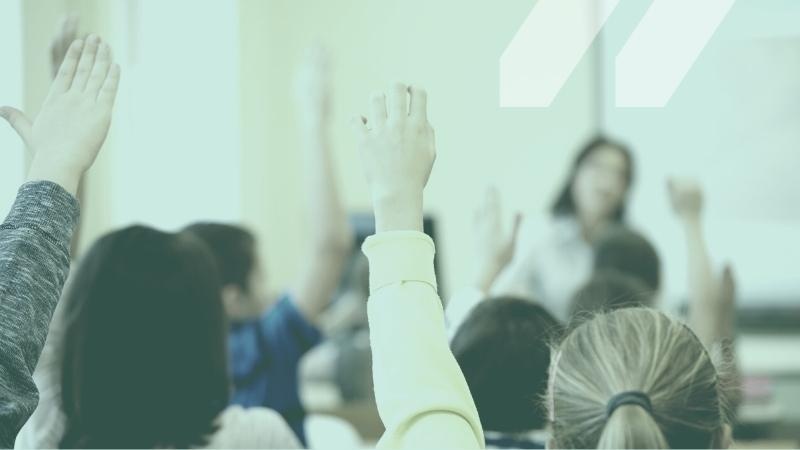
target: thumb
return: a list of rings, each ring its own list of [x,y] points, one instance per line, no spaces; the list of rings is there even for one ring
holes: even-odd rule
[[[32,125],[30,120],[26,117],[24,113],[17,109],[9,106],[0,107],[0,117],[6,120],[27,145],[30,139]]]

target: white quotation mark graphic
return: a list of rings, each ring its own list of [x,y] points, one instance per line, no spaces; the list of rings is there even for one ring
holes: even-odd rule
[[[500,58],[500,107],[549,107],[618,5],[621,0],[539,0]],[[616,105],[623,107],[662,107],[666,105],[732,7],[736,0],[655,0],[616,58]]]

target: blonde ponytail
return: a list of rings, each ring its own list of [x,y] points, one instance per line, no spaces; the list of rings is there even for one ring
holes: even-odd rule
[[[630,308],[598,315],[574,329],[553,352],[547,401],[555,446],[562,448],[710,448],[719,443],[726,422],[723,389],[716,369],[704,347],[688,327],[655,310],[643,308]]]
[[[670,447],[660,428],[649,412],[637,405],[623,405],[616,409],[606,421],[597,445],[597,449],[663,449]]]

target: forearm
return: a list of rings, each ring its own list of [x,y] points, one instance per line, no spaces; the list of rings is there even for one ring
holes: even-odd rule
[[[684,219],[683,226],[686,240],[688,281],[689,309],[689,322],[703,343],[708,347],[726,336],[721,336],[721,321],[724,320],[720,315],[717,298],[716,282],[699,218]]]
[[[371,295],[368,304],[375,390],[378,409],[386,430],[380,444],[387,447],[473,448],[482,447],[483,439],[479,418],[465,380],[448,346],[441,303],[436,291],[436,282],[433,269],[434,246],[430,238],[418,232],[400,231],[375,234],[364,243],[364,251],[370,262],[370,277]]]
[[[51,183],[38,182],[23,184],[9,215],[0,228],[0,336],[0,404],[0,446],[8,447],[13,446],[15,436],[37,405],[38,395],[32,376],[45,341],[49,324],[69,269],[69,244],[78,216],[78,205],[74,198],[62,188]]]
[[[321,125],[306,125],[303,137],[305,177],[308,184],[306,191],[307,198],[306,202],[307,216],[312,220],[304,252],[305,260],[295,292],[297,307],[306,319],[316,324],[321,314],[327,307],[339,283],[348,258],[352,251],[352,231],[339,195],[331,158],[326,127]]]
[[[306,208],[308,216],[311,220],[312,228],[310,235],[310,241],[315,247],[315,251],[340,252],[349,252],[352,241],[352,233],[348,222],[347,215],[340,196],[332,160],[328,127],[324,124],[305,124],[303,133],[304,161],[305,172],[304,176],[307,183],[306,196]]]

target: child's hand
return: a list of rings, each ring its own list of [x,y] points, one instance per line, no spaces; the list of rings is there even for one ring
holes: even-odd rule
[[[422,194],[427,182],[436,156],[434,132],[427,119],[426,92],[416,87],[409,88],[401,84],[395,84],[389,91],[387,108],[386,96],[382,94],[373,95],[370,119],[357,118],[352,121],[358,137],[360,150],[372,196],[375,210],[377,231],[387,231],[391,229],[401,229],[422,230]]]
[[[702,191],[696,180],[688,179],[670,179],[668,182],[668,188],[670,200],[674,211],[682,220],[694,220],[698,219],[702,211],[703,200]]]
[[[106,137],[110,125],[111,115],[120,76],[119,66],[112,63],[110,47],[94,35],[88,37],[85,43],[80,40],[73,42],[68,51],[39,114],[33,122],[20,111],[10,107],[0,108],[0,115],[7,120],[34,154],[28,178],[32,180],[46,180],[56,182],[74,195],[81,176],[93,163]]]
[[[316,46],[309,49],[302,64],[295,77],[295,92],[301,124],[313,128],[321,127],[328,122],[331,112],[331,86],[330,59],[328,54],[322,46]]]
[[[500,196],[496,188],[492,187],[487,190],[483,202],[476,211],[474,220],[476,237],[475,244],[476,252],[475,256],[473,282],[475,287],[484,292],[488,292],[494,280],[511,261],[513,257],[522,216],[518,213],[515,215],[513,225],[510,230],[505,227]]]

